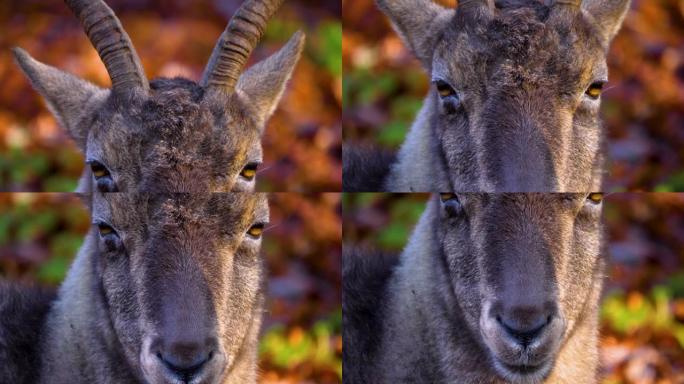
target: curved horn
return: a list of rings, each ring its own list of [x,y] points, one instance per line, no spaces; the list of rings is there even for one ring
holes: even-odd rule
[[[554,6],[559,5],[569,6],[570,7],[579,9],[581,6],[582,0],[555,0],[554,5],[553,3]]]
[[[149,87],[142,65],[130,39],[123,28],[119,20],[111,9],[101,0],[65,0],[66,4],[79,19],[87,35],[106,67],[111,80],[113,91],[118,94],[127,92],[134,88],[148,89]]]
[[[280,6],[284,0],[247,0],[232,17],[229,23],[216,45],[205,70],[201,83],[205,87],[218,87],[230,93],[234,90],[240,75],[244,68],[251,53],[264,33],[268,21]]]

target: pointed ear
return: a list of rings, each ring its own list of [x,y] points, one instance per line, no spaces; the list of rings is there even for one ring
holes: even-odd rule
[[[257,120],[262,127],[275,111],[284,91],[285,86],[291,75],[303,49],[305,37],[302,32],[297,32],[284,47],[270,57],[256,64],[243,73],[240,77],[236,87],[238,91],[244,94],[252,104],[258,115]]]
[[[442,7],[431,0],[377,0],[378,7],[389,17],[395,29],[408,47],[427,69],[431,69],[433,52],[441,31],[452,21],[455,15],[455,10]]]
[[[69,134],[77,143],[81,149],[85,149],[86,142],[89,128],[89,124],[81,124],[82,119],[97,106],[105,101],[110,92],[100,88],[86,81],[52,67],[39,62],[31,57],[27,52],[19,48],[14,48],[13,52],[19,66],[29,79],[34,89],[41,94],[47,103],[48,107],[61,125],[67,130]]]
[[[585,0],[582,4],[582,8],[595,19],[598,28],[601,32],[605,40],[609,42],[613,39],[619,30],[630,7],[631,0]]]

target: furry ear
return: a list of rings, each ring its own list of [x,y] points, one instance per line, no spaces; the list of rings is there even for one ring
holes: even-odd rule
[[[287,44],[276,53],[251,67],[240,76],[236,88],[249,99],[257,113],[257,121],[262,128],[274,112],[283,94],[286,85],[303,50],[305,37],[301,31],[294,34]]]
[[[395,29],[416,57],[422,62],[423,66],[429,70],[432,64],[433,51],[440,32],[453,20],[456,10],[442,7],[431,0],[377,0],[378,7],[389,17]]]
[[[92,110],[93,105],[102,103],[108,96],[110,91],[102,89],[86,81],[35,60],[25,50],[18,48],[14,48],[13,53],[18,64],[30,81],[34,89],[46,100],[48,107],[58,121],[68,132],[82,150],[84,151],[90,125],[81,123],[82,119]]]
[[[631,0],[584,0],[581,7],[596,20],[596,24],[606,41],[611,41],[615,36],[619,30],[630,7]]]

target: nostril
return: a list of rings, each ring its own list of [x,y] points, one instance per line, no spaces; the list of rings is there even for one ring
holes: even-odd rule
[[[509,336],[516,340],[516,342],[524,346],[527,346],[537,339],[553,320],[553,315],[547,316],[539,316],[536,320],[527,318],[526,321],[520,321],[520,319],[514,318],[507,318],[499,316],[495,316],[498,323]]]
[[[167,368],[180,379],[188,381],[195,377],[214,356],[214,352],[212,351],[206,354],[196,354],[192,359],[185,356],[174,356],[173,354],[165,355],[158,351],[156,355]]]

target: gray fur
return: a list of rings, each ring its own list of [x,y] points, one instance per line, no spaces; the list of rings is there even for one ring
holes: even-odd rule
[[[76,142],[88,161],[97,161],[107,169],[111,177],[107,180],[96,180],[90,168],[85,168],[77,192],[87,193],[96,190],[104,192],[125,191],[163,192],[252,191],[255,185],[254,178],[244,178],[241,173],[246,169],[262,162],[261,136],[282,95],[304,46],[304,35],[298,31],[280,51],[249,69],[240,78],[235,92],[227,92],[184,79],[158,79],[151,82],[149,87],[137,87],[125,92],[114,93],[34,60],[29,54],[18,48],[14,50],[16,60],[35,88],[43,97],[59,122]],[[259,0],[251,0],[251,5],[258,4]]]
[[[97,383],[181,383],[156,353],[171,350],[170,340],[179,339],[187,349],[193,340],[213,340],[206,346],[213,351],[200,372],[185,382],[194,384],[223,383],[255,383],[258,339],[264,303],[264,266],[259,254],[260,241],[245,234],[253,224],[268,222],[268,209],[265,196],[260,194],[140,195],[114,193],[92,196],[93,222],[107,222],[121,238],[121,247],[108,248],[107,238],[101,236],[95,226],[89,233],[61,288],[45,323],[41,348],[40,383],[60,384]]]
[[[441,81],[454,90],[455,96],[442,97],[433,86],[394,163],[383,189],[392,192],[434,192],[447,191],[470,192],[570,192],[601,191],[604,168],[604,134],[599,121],[600,101],[585,94],[593,83],[607,81],[606,53],[611,39],[615,36],[629,7],[630,0],[600,1],[584,1],[582,7],[557,4],[553,1],[519,0],[477,1],[463,2],[455,11],[438,6],[430,0],[377,0],[378,5],[388,16],[404,41],[424,66],[433,82]]]
[[[0,377],[3,383],[24,384],[31,384],[36,382],[38,372],[36,368],[40,363],[40,350],[41,330],[56,294],[53,290],[7,282],[0,279],[0,363]]]
[[[598,315],[604,265],[602,254],[601,205],[586,199],[586,194],[569,195],[555,194],[459,194],[461,211],[450,215],[446,204],[437,197],[432,198],[398,261],[369,263],[365,258],[378,256],[356,251],[345,251],[344,257],[343,334],[345,348],[344,383],[373,383],[554,384],[597,383],[598,351]],[[534,304],[550,312],[545,325],[527,349],[511,346],[512,338],[498,320],[509,315],[516,321],[527,322]],[[527,364],[538,368],[524,374],[504,366],[504,362],[517,368]],[[375,277],[374,281],[364,281],[369,276]]]

